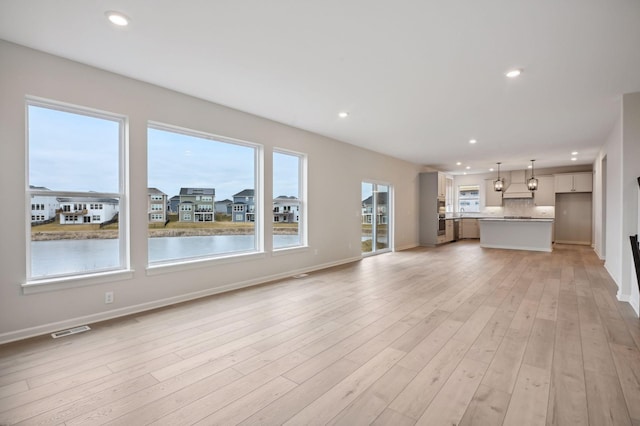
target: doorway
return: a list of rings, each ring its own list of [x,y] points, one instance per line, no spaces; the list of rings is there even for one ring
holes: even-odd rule
[[[362,212],[361,231],[361,239],[362,253],[365,255],[382,253],[391,251],[391,231],[392,227],[391,214],[391,186],[387,184],[374,183],[364,181],[361,187]]]
[[[583,192],[585,193],[560,193],[556,194],[555,216],[555,242],[562,244],[574,244],[591,245],[592,241],[592,193]]]

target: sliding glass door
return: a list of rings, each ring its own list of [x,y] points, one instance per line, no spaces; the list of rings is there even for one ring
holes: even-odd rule
[[[380,184],[369,182],[362,182],[362,190],[361,194],[362,206],[362,235],[361,240],[363,254],[372,254],[391,250],[391,193],[390,186],[386,184]]]

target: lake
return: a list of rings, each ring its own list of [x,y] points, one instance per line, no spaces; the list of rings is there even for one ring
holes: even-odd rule
[[[113,269],[119,266],[118,239],[88,239],[86,240],[66,240],[32,241],[31,246],[32,269],[31,276],[37,278],[46,276]],[[255,249],[255,235],[216,235],[214,236],[162,237],[149,239],[149,264],[167,262],[191,258],[252,251]],[[279,247],[299,245],[299,235],[274,235],[274,246]]]

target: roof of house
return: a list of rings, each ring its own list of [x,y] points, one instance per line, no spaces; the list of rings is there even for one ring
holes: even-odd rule
[[[167,195],[167,194],[163,192],[156,188],[152,187],[150,188],[148,188],[148,194],[150,195],[154,194]]]
[[[249,196],[254,196],[254,189],[244,189],[244,190],[238,193],[233,195],[234,197]]]
[[[180,191],[180,195],[215,195],[215,189],[213,188],[181,188]]]
[[[273,200],[298,200],[298,198],[294,196],[289,196],[281,195],[277,197]]]
[[[49,191],[50,189],[45,187],[39,186],[29,185],[29,188],[33,190],[45,190]]]
[[[95,203],[97,202],[102,203],[119,204],[119,200],[111,198],[87,197],[58,197],[57,200],[62,203],[68,202],[81,203]]]
[[[384,192],[380,192],[377,199],[379,204],[387,204],[388,202],[388,193]],[[370,196],[361,202],[364,205],[371,205],[372,203],[372,196]]]
[[[230,200],[228,199],[224,199],[226,200],[217,201],[216,200],[214,204],[218,205],[219,204],[229,204],[234,203]]]

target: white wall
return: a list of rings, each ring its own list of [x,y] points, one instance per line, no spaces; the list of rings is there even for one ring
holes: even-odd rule
[[[395,191],[395,248],[416,247],[418,234],[417,205],[419,166],[412,164],[155,86],[5,42],[0,40],[0,178],[4,200],[25,200],[25,96],[30,95],[126,115],[129,119],[130,149],[131,251],[133,278],[101,284],[35,294],[23,295],[21,286],[26,280],[25,236],[27,211],[22,208],[4,209],[0,229],[2,249],[0,259],[0,342],[7,341],[106,318],[243,285],[247,285],[360,258],[361,181],[365,179],[391,183]],[[147,273],[147,220],[146,137],[149,120],[264,144],[264,194],[272,194],[271,161],[273,147],[308,153],[309,250],[274,256],[271,252],[271,228],[265,227],[265,254],[238,262],[213,262],[180,271],[157,273]],[[107,289],[115,292],[115,304],[104,305],[104,293]],[[271,208],[265,208],[265,222],[271,221]]]
[[[632,257],[629,236],[638,233],[638,189],[637,178],[640,174],[640,93],[623,94],[621,105],[621,116],[614,126],[594,165],[597,180],[596,209],[596,235],[602,235],[602,205],[606,203],[605,238],[596,239],[596,252],[601,253],[604,245],[605,258],[605,267],[618,286],[618,300],[629,302],[636,312],[640,315],[640,297],[634,275],[635,274]],[[603,176],[601,164],[606,155],[607,164],[606,177]],[[603,179],[606,184],[606,191],[603,191]]]
[[[638,183],[637,179],[640,175],[640,92],[623,95],[623,119],[622,176],[622,233],[623,239],[622,256],[622,284],[619,294],[621,300],[629,301],[636,311],[640,314],[640,298],[637,285],[635,284],[634,267],[629,236],[638,234]]]

